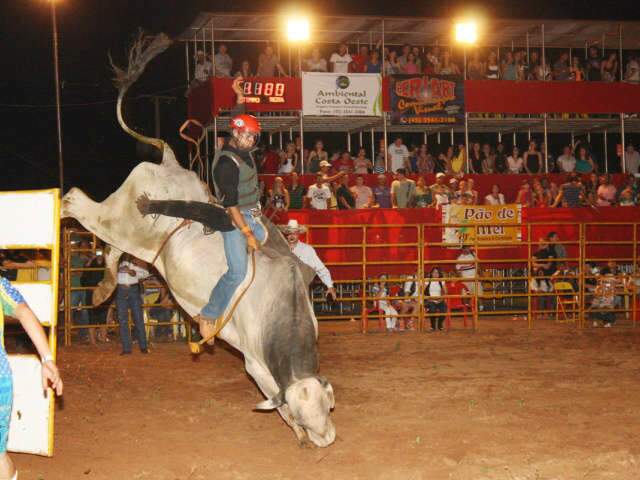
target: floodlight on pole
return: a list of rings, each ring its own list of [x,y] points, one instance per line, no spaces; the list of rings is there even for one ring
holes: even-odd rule
[[[287,20],[287,39],[292,42],[302,42],[310,40],[310,24],[308,19],[300,17],[295,17]]]
[[[464,21],[456,23],[455,28],[455,38],[456,42],[469,45],[475,44],[478,38],[478,24],[474,21]]]

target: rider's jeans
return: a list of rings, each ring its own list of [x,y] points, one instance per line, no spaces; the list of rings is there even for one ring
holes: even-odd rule
[[[237,288],[245,278],[248,268],[248,262],[247,241],[245,235],[238,229],[236,228],[229,232],[221,232],[224,242],[224,249],[228,266],[228,270],[220,279],[210,295],[209,301],[202,310],[201,314],[210,318],[215,319],[221,316],[226,310],[233,295]],[[242,211],[243,216],[245,221],[252,231],[257,240],[261,243],[265,240],[265,232],[263,227],[249,211]]]

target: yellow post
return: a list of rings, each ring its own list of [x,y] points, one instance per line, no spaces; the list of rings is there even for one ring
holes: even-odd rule
[[[364,323],[363,319],[366,314],[367,316],[367,299],[366,301],[367,293],[367,271],[366,267],[367,263],[367,254],[366,250],[367,244],[367,229],[366,225],[362,225],[361,254],[362,258],[361,279],[361,329],[363,333],[367,333],[364,327]],[[368,319],[367,322],[368,325]]]

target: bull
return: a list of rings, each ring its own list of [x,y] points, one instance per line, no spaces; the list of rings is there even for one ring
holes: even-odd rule
[[[125,252],[153,264],[165,280],[177,303],[191,316],[196,315],[208,301],[209,293],[227,268],[221,235],[216,232],[205,236],[202,226],[196,223],[180,228],[181,219],[165,216],[140,216],[135,201],[140,195],[147,194],[154,199],[181,200],[189,202],[210,202],[209,191],[195,173],[180,166],[172,149],[163,140],[146,137],[128,128],[122,116],[122,100],[129,87],[139,76],[148,62],[171,43],[163,34],[151,38],[141,35],[131,51],[128,71],[115,68],[119,90],[117,117],[122,128],[137,139],[158,148],[163,156],[160,164],[144,162],[136,166],[121,186],[100,204],[92,200],[78,188],[72,188],[62,199],[62,217],[73,217],[87,229],[110,245],[106,258],[106,275],[93,296],[94,305],[102,303],[111,295],[117,284],[117,269],[120,256]],[[245,281],[236,292],[236,297],[246,288],[229,321],[218,336],[243,354],[247,373],[254,379],[266,400],[256,405],[257,410],[277,410],[284,420],[292,428],[301,445],[310,442],[324,448],[335,441],[336,431],[329,414],[336,404],[332,385],[320,375],[317,346],[318,326],[308,294],[308,284],[313,275],[312,271],[291,254],[282,235],[267,219],[262,219],[268,230],[267,250],[271,254],[257,253],[255,259],[255,273],[251,264]]]

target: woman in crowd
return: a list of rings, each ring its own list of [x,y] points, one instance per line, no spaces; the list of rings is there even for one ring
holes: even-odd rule
[[[356,157],[353,162],[354,168],[354,174],[366,174],[373,170],[373,166],[371,161],[366,156],[366,148],[360,148]]]
[[[418,177],[416,186],[415,193],[412,199],[412,207],[419,208],[424,208],[432,206],[434,200],[433,198],[431,189],[427,185],[423,176]]]
[[[584,182],[584,191],[588,201],[591,205],[595,204],[597,197],[597,190],[600,185],[598,175],[595,173],[590,173],[588,179]]]
[[[415,277],[411,275],[407,275],[400,296],[410,297],[397,301],[397,309],[402,316],[399,320],[400,327],[399,330],[408,330],[412,331],[416,329],[415,323],[416,324],[419,308],[419,303],[417,300],[420,292]],[[411,315],[410,317],[406,317],[403,315]]]
[[[434,173],[435,166],[433,158],[429,152],[428,153],[427,145],[423,144],[420,147],[417,153],[416,172],[421,175]]]
[[[419,73],[418,66],[416,62],[416,57],[413,52],[409,52],[407,56],[406,62],[402,68],[402,73],[409,74],[415,74]]]
[[[447,287],[439,267],[433,267],[428,276],[424,291],[425,306],[430,316],[430,322],[431,326],[430,331],[433,332],[437,330],[442,331],[447,308],[445,299],[441,297],[447,296]]]
[[[497,59],[497,55],[495,51],[490,51],[488,56],[485,74],[485,78],[491,80],[498,80],[500,77],[500,67]]]
[[[381,73],[382,69],[382,63],[381,65],[379,54],[377,50],[373,50],[370,55],[370,58],[366,64],[366,73]]]
[[[289,174],[295,170],[298,163],[298,155],[296,151],[296,147],[295,143],[288,143],[285,151],[281,155],[281,161],[278,172],[280,174]]]
[[[533,203],[533,199],[530,184],[525,180],[521,185],[516,197],[516,203],[520,204],[524,207],[531,207]]]
[[[322,58],[319,48],[313,48],[310,58],[306,60],[306,71],[311,72],[326,72],[328,71],[326,58]]]
[[[504,144],[500,142],[496,145],[495,156],[495,172],[500,174],[508,172],[507,163],[507,155]]]
[[[586,147],[580,145],[578,149],[578,154],[576,160],[576,167],[575,171],[579,174],[586,174],[597,171],[595,164],[593,160]]]
[[[387,76],[401,73],[401,66],[397,58],[397,54],[395,50],[390,50],[388,55],[384,62],[384,68],[385,76]]]
[[[507,172],[511,174],[518,174],[522,173],[524,164],[524,160],[520,155],[519,149],[517,146],[513,146],[511,155],[507,157]]]
[[[339,172],[344,172],[349,173],[353,172],[354,168],[354,163],[352,158],[350,152],[344,151],[337,160],[333,161],[333,167]]]
[[[608,56],[606,60],[601,63],[601,76],[602,80],[608,82],[612,82],[616,81],[618,70],[618,63],[617,56],[616,52],[611,52]]]
[[[536,179],[533,184],[533,207],[540,208],[545,208],[551,205],[553,200],[550,195],[548,190],[545,190],[540,182]]]
[[[268,190],[267,203],[267,209],[272,209],[278,212],[280,211],[287,212],[290,204],[290,198],[289,193],[284,184],[282,177],[277,176],[275,179],[271,189]]]
[[[504,194],[500,193],[500,189],[498,185],[494,184],[491,188],[491,193],[485,196],[485,205],[504,205],[505,201]]]
[[[570,69],[570,74],[569,78],[573,81],[584,81],[585,73],[580,61],[579,57],[573,57]]]
[[[456,175],[463,175],[466,171],[466,164],[467,162],[465,145],[460,144],[455,155],[450,161],[450,166],[451,174]],[[447,156],[449,155],[449,151],[447,151]]]
[[[480,143],[474,142],[470,151],[469,156],[470,165],[471,169],[471,173],[479,174],[483,173],[482,167],[483,157],[481,149]]]
[[[381,174],[385,173],[386,169],[385,159],[386,149],[383,141],[379,146],[379,150],[374,159],[373,172],[375,174]]]
[[[315,174],[320,171],[320,162],[329,160],[328,152],[324,151],[324,146],[322,140],[317,140],[315,144],[314,150],[309,153],[309,173]]]
[[[254,76],[254,74],[251,69],[250,62],[247,60],[243,60],[245,61],[242,61],[240,70],[235,74],[236,77],[249,78]]]
[[[475,50],[472,55],[470,59],[467,64],[467,78],[471,80],[480,80],[484,78],[485,72],[484,63],[480,60],[480,56],[478,50]]]
[[[484,144],[482,148],[482,156],[481,154],[482,162],[482,172],[486,174],[491,174],[496,173],[495,166],[495,160],[496,156],[492,149],[492,147],[488,144]]]
[[[460,69],[457,64],[451,61],[451,55],[449,50],[444,50],[442,54],[442,58],[441,62],[439,66],[439,75],[460,75]]]
[[[444,173],[449,174],[453,174],[452,164],[454,156],[454,146],[449,146],[446,150],[438,155],[438,161],[441,166],[444,166]]]
[[[478,199],[478,192],[474,188],[474,180],[470,177],[466,182],[465,191],[464,193],[468,200],[468,204],[477,205],[479,204]]]
[[[393,307],[388,299],[389,295],[389,290],[386,283],[387,275],[381,275],[379,279],[379,283],[373,286],[373,294],[376,299],[377,309],[382,311],[385,317],[386,328],[388,332],[394,331],[396,328],[398,311]]]
[[[527,174],[532,175],[539,175],[542,171],[542,154],[537,149],[537,143],[532,139],[529,143],[529,148],[524,154],[523,158],[524,168]]]

